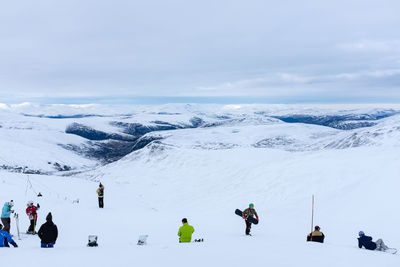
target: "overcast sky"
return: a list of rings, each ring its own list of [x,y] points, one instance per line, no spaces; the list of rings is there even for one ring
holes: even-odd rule
[[[5,102],[23,99],[56,97],[95,98],[150,96],[189,97],[235,97],[246,99],[271,99],[276,102],[353,102],[400,102],[400,0],[338,0],[332,1],[310,0],[277,1],[259,0],[236,1],[232,0],[158,0],[56,0],[19,0],[15,1],[0,1],[0,101]]]

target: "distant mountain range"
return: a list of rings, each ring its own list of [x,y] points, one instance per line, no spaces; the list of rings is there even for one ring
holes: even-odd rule
[[[391,108],[326,109],[308,108],[288,105],[284,106],[258,105],[233,106],[225,105],[175,105],[128,107],[114,107],[94,105],[79,106],[73,105],[50,105],[40,106],[27,104],[21,106],[1,108],[0,113],[0,136],[2,148],[0,155],[0,167],[9,171],[44,174],[59,173],[68,173],[90,169],[119,160],[130,153],[141,149],[155,142],[161,146],[183,147],[193,149],[234,149],[243,147],[257,149],[279,149],[290,152],[325,149],[343,149],[368,145],[382,145],[396,142],[400,126],[399,110]]]

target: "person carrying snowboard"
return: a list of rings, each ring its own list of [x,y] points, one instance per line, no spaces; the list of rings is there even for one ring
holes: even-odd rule
[[[182,222],[183,225],[179,228],[178,235],[180,237],[179,240],[180,243],[191,242],[192,235],[194,231],[194,230],[193,226],[189,225],[187,219],[183,217]]]
[[[14,203],[12,199],[10,202],[6,202],[3,207],[2,210],[1,217],[1,221],[4,226],[4,228],[3,230],[9,233],[10,233],[11,224],[11,220],[10,217],[11,213],[14,213],[14,211],[12,208],[14,205]]]
[[[28,229],[27,234],[36,234],[37,213],[37,211],[40,207],[40,205],[38,203],[36,207],[33,203],[33,201],[29,201],[27,204],[27,206],[26,213],[29,218],[30,222],[30,225]]]
[[[245,220],[246,228],[245,233],[246,235],[250,235],[251,225],[252,223],[247,220],[249,217],[253,217],[254,219],[254,215],[259,221],[259,219],[258,215],[254,208],[254,204],[252,203],[250,203],[249,206],[249,208],[245,209],[242,213],[243,219]]]
[[[368,250],[373,250],[384,251],[388,249],[389,249],[389,247],[385,245],[382,239],[379,239],[375,242],[372,241],[372,237],[368,236],[367,237],[363,231],[360,231],[359,234],[358,243],[358,247],[361,249],[363,247]]]
[[[314,229],[314,231],[310,233],[307,237],[307,241],[318,242],[323,243],[324,241],[325,236],[324,236],[323,232],[320,231],[320,227],[319,226],[315,226]]]
[[[9,244],[11,244],[15,247],[19,247],[18,246],[15,241],[14,241],[9,233],[5,231],[3,231],[3,226],[4,225],[0,224],[0,247],[10,247]]]
[[[104,187],[100,182],[99,187],[97,190],[98,198],[99,208],[104,208]]]
[[[58,235],[58,231],[57,226],[53,223],[52,219],[52,215],[50,211],[46,218],[46,223],[43,224],[40,228],[38,232],[38,235],[41,240],[41,247],[44,248],[53,248],[56,242]]]

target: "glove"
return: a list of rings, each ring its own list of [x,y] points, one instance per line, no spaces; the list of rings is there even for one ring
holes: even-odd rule
[[[11,210],[11,213],[14,213],[14,210]]]
[[[37,203],[37,209],[41,208],[40,207],[39,203]]]
[[[244,220],[246,220],[248,218],[245,216],[243,216]]]
[[[11,243],[14,247],[18,247],[18,246],[14,241],[10,242],[10,245]]]
[[[34,217],[31,215],[29,215],[29,220],[33,220]]]

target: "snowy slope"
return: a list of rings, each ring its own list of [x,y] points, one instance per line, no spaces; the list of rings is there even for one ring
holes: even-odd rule
[[[54,250],[40,250],[38,237],[25,236],[19,242],[20,248],[7,250],[14,267],[26,265],[26,258],[35,259],[32,265],[41,266],[57,262],[57,266],[144,266],[241,266],[251,264],[263,266],[377,266],[400,266],[400,256],[357,249],[356,233],[361,229],[376,238],[382,238],[389,246],[400,248],[400,235],[397,230],[400,218],[396,212],[400,197],[398,193],[400,157],[399,149],[400,119],[398,115],[379,120],[375,126],[345,131],[323,126],[298,123],[287,123],[268,117],[255,115],[249,111],[238,112],[233,121],[212,127],[189,128],[149,133],[145,136],[157,136],[161,138],[115,162],[105,165],[97,165],[90,170],[72,176],[30,175],[0,171],[0,193],[2,202],[13,198],[16,203],[16,211],[21,213],[21,229],[28,228],[28,219],[23,215],[26,201],[32,199],[40,202],[39,224],[43,223],[46,212],[51,211],[60,231],[60,237]],[[236,208],[244,209],[250,202],[254,203],[260,218],[260,225],[253,226],[252,237],[244,236],[244,221],[233,213]],[[312,244],[305,242],[306,235],[310,230],[311,194],[316,196],[315,220],[327,237],[325,244]],[[176,235],[182,217],[187,217],[196,230],[193,238],[205,238],[205,243],[178,244]],[[54,119],[23,116],[23,121],[41,122],[35,129],[49,125],[54,129],[61,129],[76,119],[59,120],[53,125]],[[218,116],[228,116],[223,111],[219,114],[209,107],[196,107],[195,115],[219,121]],[[95,191],[100,180],[106,186],[105,210],[98,210]],[[105,128],[109,117],[86,117],[84,124]],[[88,234],[99,234],[99,248],[85,248]],[[149,244],[143,248],[135,245],[139,234],[149,234]],[[185,112],[182,116],[173,122],[187,122],[194,114]],[[40,152],[47,157],[54,147],[54,142]],[[148,114],[161,107],[148,108],[146,116],[167,116],[158,114]],[[351,142],[353,136],[369,142]],[[2,157],[9,159],[10,151],[3,151]],[[175,114],[178,107],[163,110]],[[42,198],[35,197],[38,192],[43,194]],[[316,113],[324,113],[314,107]],[[15,233],[14,221],[11,232]]]

